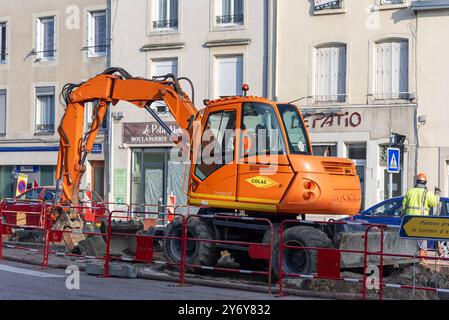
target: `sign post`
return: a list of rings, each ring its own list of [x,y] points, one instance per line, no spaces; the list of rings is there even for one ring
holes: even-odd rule
[[[387,171],[389,174],[389,198],[391,199],[393,196],[393,174],[401,173],[400,172],[401,165],[400,162],[400,149],[398,148],[392,148],[393,142],[393,134],[391,130],[390,131],[390,146],[387,150]]]

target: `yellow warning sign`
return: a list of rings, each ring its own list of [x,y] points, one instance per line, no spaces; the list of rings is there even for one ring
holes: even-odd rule
[[[258,176],[245,180],[249,183],[257,188],[265,189],[273,187],[278,185],[280,184],[276,181],[267,177],[259,176]]]
[[[400,237],[409,238],[414,238],[434,240],[444,240],[449,239],[449,218],[425,216],[405,216],[402,221],[400,233]]]

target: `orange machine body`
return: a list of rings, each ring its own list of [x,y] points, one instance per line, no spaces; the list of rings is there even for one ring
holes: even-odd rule
[[[180,127],[190,133],[189,149],[188,156],[192,162],[189,178],[188,197],[190,205],[221,209],[280,214],[312,214],[353,215],[359,212],[361,201],[361,189],[353,161],[346,159],[313,156],[308,134],[299,109],[289,104],[278,104],[259,97],[230,97],[209,102],[204,110],[198,112],[188,96],[182,91],[176,78],[172,81],[160,81],[116,76],[114,70],[95,77],[82,84],[74,85],[66,95],[67,108],[58,131],[61,137],[56,176],[63,192],[62,200],[76,205],[78,201],[77,196],[87,154],[91,152],[94,141],[110,104],[114,105],[121,100],[127,101],[140,108],[147,108],[154,101],[160,100],[164,101]],[[230,127],[232,139],[226,152],[229,157],[223,164],[209,166],[204,164],[201,157],[203,136],[210,125],[209,120],[220,112],[228,117],[232,116],[235,125]],[[277,140],[282,147],[277,154],[250,153],[247,149],[257,144],[259,140],[251,141],[246,135],[255,133],[248,127],[254,119],[259,119],[253,114],[258,107],[266,111],[270,124],[277,123],[280,134]],[[83,133],[84,117],[84,105],[88,102],[96,102],[92,127],[87,133]],[[299,134],[302,138],[299,151],[308,151],[298,153],[298,147],[291,143],[292,139],[296,139]],[[245,126],[245,117],[252,118]],[[180,144],[180,140],[174,137],[173,141]],[[280,109],[285,110],[281,117]],[[259,124],[256,131],[263,127]],[[285,115],[288,110],[288,117],[284,119]]]
[[[232,160],[214,171],[204,179],[196,174],[197,168],[201,162],[194,158],[195,165],[191,166],[188,198],[191,205],[243,210],[247,211],[295,215],[302,214],[351,215],[359,213],[361,205],[361,188],[354,164],[351,160],[347,159],[313,156],[306,126],[303,131],[305,131],[308,154],[294,154],[287,146],[284,154],[270,155],[253,155],[245,156],[243,150],[248,144],[245,136],[248,128],[242,127],[243,119],[242,105],[246,103],[260,103],[272,107],[280,124],[283,142],[287,141],[287,132],[277,108],[277,104],[259,97],[231,97],[210,102],[204,112],[201,128],[205,130],[209,116],[221,111],[236,111],[236,128],[234,154]],[[304,125],[302,115],[298,109],[298,121]]]

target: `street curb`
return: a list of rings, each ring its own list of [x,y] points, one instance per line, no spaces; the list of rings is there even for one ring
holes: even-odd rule
[[[186,284],[195,285],[218,288],[245,291],[268,294],[266,286],[262,286],[246,284],[226,283],[209,280],[186,278],[185,282]],[[314,298],[338,300],[361,300],[361,297],[356,295],[340,293],[326,293],[284,288],[283,291],[289,295]],[[153,280],[176,283],[180,282],[178,277],[167,275],[163,275],[149,274],[138,270],[137,279]],[[41,262],[29,259],[4,254],[2,259],[9,261],[18,262],[32,265],[41,266]],[[57,263],[49,262],[47,267],[58,269],[66,269],[68,265]],[[280,289],[274,288],[272,290],[272,295],[277,295]],[[85,271],[85,266],[79,266],[80,271]],[[374,299],[366,298],[369,300],[376,300]]]

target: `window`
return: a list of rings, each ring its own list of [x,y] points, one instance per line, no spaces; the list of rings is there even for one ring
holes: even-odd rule
[[[88,54],[90,57],[103,56],[107,54],[108,45],[107,28],[107,15],[105,10],[101,11],[91,12],[89,13],[88,32]]]
[[[315,85],[316,89],[315,100],[319,102],[346,102],[346,45],[333,45],[329,46],[318,47],[316,50],[316,60]]]
[[[55,111],[55,87],[36,87],[36,133],[54,133]]]
[[[282,133],[276,114],[272,106],[261,103],[244,103],[243,108],[242,138],[240,154],[244,157],[274,155],[281,155],[285,154],[285,150]]]
[[[314,145],[312,146],[314,155],[319,156],[334,157],[338,157],[337,146],[336,144],[331,144],[333,145]]]
[[[176,77],[178,74],[178,62],[177,58],[170,58],[168,59],[156,59],[152,60],[152,75],[153,77],[157,77],[164,76],[168,74],[174,74]]]
[[[0,22],[0,64],[6,64],[7,62],[7,54],[8,56],[7,47],[7,23],[5,22]]]
[[[38,59],[43,60],[53,60],[55,57],[56,46],[55,35],[55,17],[48,17],[44,18],[38,18],[37,25],[37,39],[36,52]]]
[[[156,59],[152,60],[152,69],[151,73],[153,77],[162,77],[171,74],[178,76],[178,62],[177,58],[169,58],[167,59]],[[167,109],[165,103],[161,101],[155,101],[152,105],[156,111],[161,113],[166,112]]]
[[[243,82],[243,58],[242,54],[237,56],[216,57],[216,79],[215,77],[216,85],[216,96],[222,97],[240,95]]]
[[[376,44],[377,57],[376,60],[376,86],[375,99],[406,99],[408,96],[408,40],[390,40],[382,42]]]
[[[6,133],[6,129],[7,109],[7,91],[3,89],[4,90],[0,90],[0,135],[5,135]]]
[[[300,154],[310,154],[309,143],[304,124],[295,106],[291,105],[283,105],[279,104],[278,109],[286,132],[291,153]]]
[[[153,0],[153,29],[157,30],[158,29],[178,29],[178,0]]]
[[[369,215],[376,216],[400,216],[402,208],[402,199],[400,200],[396,200],[388,201],[382,204],[375,207],[366,213]]]
[[[240,24],[240,25],[244,23],[244,19],[243,0],[216,0],[218,3],[217,8],[218,6],[218,13],[216,17],[216,23],[219,24]]]
[[[381,1],[381,5],[385,5],[398,4],[402,4],[405,2],[402,0],[379,0]]]
[[[202,180],[204,180],[227,163],[230,163],[234,161],[234,145],[233,132],[235,131],[236,121],[236,111],[220,111],[210,114],[208,117],[206,126],[202,136],[200,162],[195,169],[195,175]]]
[[[342,5],[343,0],[315,0],[314,3],[314,7],[316,11],[322,10],[325,9],[339,9],[343,6]]]

